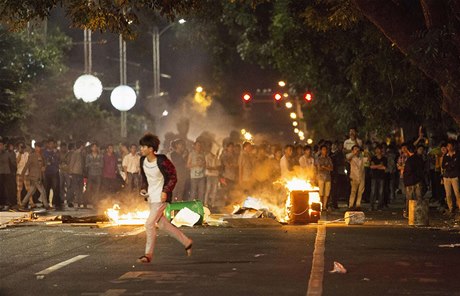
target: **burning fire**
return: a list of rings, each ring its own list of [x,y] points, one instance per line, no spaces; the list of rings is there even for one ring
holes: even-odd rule
[[[145,224],[145,222],[149,215],[149,211],[136,211],[128,213],[122,214],[120,214],[121,207],[117,204],[116,203],[113,207],[106,210],[105,213],[107,215],[111,222],[117,225],[141,225]]]

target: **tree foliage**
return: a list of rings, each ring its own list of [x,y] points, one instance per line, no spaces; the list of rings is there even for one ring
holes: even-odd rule
[[[265,1],[254,6],[252,1],[229,2],[225,1],[218,3],[210,1],[205,5],[207,9],[192,15],[193,19],[201,24],[198,36],[205,36],[202,40],[212,47],[217,58],[232,64],[230,57],[227,53],[236,50],[241,58],[277,70],[299,96],[307,90],[312,90],[316,98],[305,109],[308,126],[320,135],[330,137],[340,135],[351,126],[357,126],[366,131],[378,131],[384,134],[393,127],[403,125],[407,123],[428,124],[439,121],[444,116],[440,109],[441,95],[436,85],[422,74],[418,69],[371,24],[362,15],[351,1],[296,1],[278,0],[276,1]]]
[[[64,51],[69,45],[69,39],[59,32],[55,32],[48,35],[46,43],[40,34],[29,34],[25,31],[21,33],[10,33],[0,26],[0,95],[1,99],[0,118],[0,128],[3,133],[17,121],[24,118],[30,110],[29,105],[26,101],[30,93],[30,90],[33,84],[39,83],[47,77],[55,75],[64,71],[63,59],[64,55]]]

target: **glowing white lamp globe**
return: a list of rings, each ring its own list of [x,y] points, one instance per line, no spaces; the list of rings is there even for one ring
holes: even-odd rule
[[[81,99],[87,103],[96,101],[102,94],[103,88],[101,81],[96,77],[92,75],[88,74],[84,74],[77,78],[74,84],[73,88],[74,94],[77,99]]]
[[[133,88],[127,85],[120,85],[113,89],[113,90],[110,97],[112,105],[118,110],[121,111],[127,111],[131,109],[135,105],[136,101],[136,93]]]

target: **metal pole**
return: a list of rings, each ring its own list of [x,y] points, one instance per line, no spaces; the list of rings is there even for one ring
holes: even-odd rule
[[[87,37],[88,41],[88,69],[87,69],[89,74],[93,73],[92,72],[92,42],[91,38],[92,34],[92,31],[88,29]]]
[[[84,73],[87,74],[88,74],[88,41],[87,37],[88,33],[88,31],[85,27],[84,32]]]
[[[119,44],[120,66],[120,85],[125,85],[127,84],[127,80],[126,55],[126,43],[123,39],[122,35],[120,33],[119,38]],[[121,131],[121,136],[123,139],[127,137],[127,115],[126,111],[121,111],[120,117]]]
[[[152,46],[153,52],[152,50],[153,57],[152,55],[153,67],[153,97],[155,98],[159,95],[160,91],[160,66],[159,39],[160,35],[159,30],[157,26],[153,26],[152,37]]]

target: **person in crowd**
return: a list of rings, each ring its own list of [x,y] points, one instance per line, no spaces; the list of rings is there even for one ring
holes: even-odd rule
[[[16,159],[7,149],[6,144],[4,140],[0,139],[0,210],[7,211],[17,203],[15,198],[16,194],[14,193],[16,188],[11,180],[11,175],[16,173]]]
[[[64,203],[64,201],[68,202],[68,198],[67,195],[70,189],[71,183],[70,185],[70,180],[69,165],[71,153],[72,153],[67,143],[61,142],[60,146],[59,155],[59,168],[60,184],[59,189],[60,187],[60,193],[61,199]]]
[[[11,140],[7,145],[8,149],[7,150],[9,155],[10,161],[10,174],[8,174],[8,181],[10,184],[8,187],[10,191],[8,195],[10,198],[11,209],[17,209],[19,205],[18,205],[17,201],[13,198],[17,193],[17,189],[16,176],[17,168],[16,155],[15,146]]]
[[[126,183],[127,177],[123,168],[123,163],[122,165],[123,160],[130,152],[128,146],[128,144],[122,143],[121,142],[118,146],[118,150],[116,152],[114,146],[114,153],[117,158],[117,179],[120,175],[121,177],[120,182],[121,178]],[[123,185],[127,185],[125,183]]]
[[[254,158],[253,152],[254,146],[249,142],[243,142],[243,149],[240,155],[238,163],[239,171],[239,183],[240,187],[244,190],[249,190],[252,185],[253,181]]]
[[[293,170],[293,163],[292,158],[294,149],[293,145],[286,145],[284,149],[284,154],[281,159],[280,161],[281,177],[283,178],[287,178],[292,170]]]
[[[312,155],[312,147],[308,145],[304,146],[304,154],[300,157],[299,162],[300,167],[305,171],[307,179],[311,181],[315,181],[315,168],[316,170],[315,164],[315,160],[313,156]]]
[[[427,155],[425,146],[423,144],[419,144],[416,148],[416,153],[422,158],[424,165],[423,179],[422,186],[422,195],[425,195],[429,188],[428,187],[430,183],[429,182],[429,165],[430,167],[429,159]]]
[[[386,157],[383,155],[381,146],[377,146],[374,151],[375,151],[375,155],[371,159],[370,170],[371,168],[371,197],[370,202],[371,210],[374,211],[375,209],[375,204],[377,200],[377,210],[382,210],[384,201],[383,199],[385,175],[386,168],[388,164]]]
[[[21,173],[24,177],[27,171],[29,172],[30,184],[30,189],[26,195],[23,199],[21,203],[20,210],[26,210],[29,204],[29,200],[31,203],[31,207],[35,207],[32,201],[32,197],[34,193],[38,190],[40,194],[39,200],[47,210],[51,209],[49,205],[47,196],[46,195],[46,191],[43,184],[43,180],[45,169],[45,160],[42,154],[42,144],[36,141],[33,153],[29,154],[28,160]]]
[[[56,143],[54,139],[49,139],[45,151],[43,151],[43,155],[45,162],[46,167],[44,177],[44,183],[47,194],[48,199],[51,199],[51,191],[53,192],[52,197],[52,203],[55,208],[58,209],[62,208],[59,188],[60,184],[59,169],[59,154],[56,148]]]
[[[301,144],[297,144],[295,147],[295,152],[293,156],[293,162],[294,166],[296,166],[300,165],[299,162],[300,158],[304,155],[304,150],[302,145]]]
[[[167,220],[164,215],[164,211],[168,203],[172,202],[172,194],[177,178],[174,166],[170,160],[164,155],[157,154],[160,143],[158,137],[151,134],[146,134],[141,138],[139,142],[142,155],[140,162],[141,174],[141,189],[140,193],[145,196],[149,204],[150,212],[145,225],[146,231],[146,242],[144,255],[138,258],[138,262],[143,263],[150,263],[153,258],[154,251],[157,234],[156,233],[156,225],[180,242],[185,248],[186,255],[190,256],[192,253],[192,245],[193,241]]]
[[[358,133],[357,128],[353,127],[349,129],[349,137],[348,139],[344,141],[343,146],[345,154],[346,153],[350,153],[354,145],[359,145],[357,146],[362,147],[363,144],[361,139],[358,138]]]
[[[177,177],[177,182],[173,192],[173,201],[182,201],[186,200],[185,187],[186,181],[188,177],[187,174],[188,173],[187,168],[187,161],[185,157],[186,153],[185,141],[181,139],[175,139],[171,144],[172,151],[170,155],[170,158],[176,169]]]
[[[205,156],[202,150],[202,145],[200,141],[196,141],[193,146],[193,150],[190,152],[189,157],[187,162],[187,166],[190,170],[191,186],[191,199],[202,200],[200,201],[204,202],[205,192],[205,181],[206,183],[205,174],[205,168],[206,164],[205,160]]]
[[[218,186],[219,170],[221,165],[219,160],[217,156],[212,151],[210,148],[209,151],[205,156],[206,166],[205,174],[206,178],[206,187],[205,200],[205,204],[213,208],[216,204],[216,198]]]
[[[373,152],[372,142],[368,141],[365,142],[363,153],[363,157],[365,169],[365,190],[363,194],[363,199],[366,203],[370,201],[371,191],[371,167],[370,169],[371,160],[373,156]]]
[[[385,172],[385,182],[387,190],[385,191],[384,202],[384,206],[388,208],[388,204],[394,201],[395,197],[398,179],[397,173],[396,162],[396,156],[397,158],[395,147],[394,145],[389,145],[385,151],[384,155],[387,159],[387,166]]]
[[[361,204],[362,196],[364,192],[365,182],[365,174],[364,159],[362,155],[361,149],[358,145],[354,145],[351,151],[346,157],[350,164],[350,178],[351,190],[349,198],[348,207],[351,210],[361,210]]]
[[[335,151],[331,156],[333,164],[333,170],[331,173],[332,180],[331,191],[331,201],[333,209],[338,209],[338,201],[340,198],[344,198],[349,195],[348,190],[348,179],[346,167],[346,157],[344,152],[343,143],[337,141]]]
[[[448,214],[452,214],[456,212],[456,208],[460,208],[460,193],[459,186],[460,160],[457,153],[456,148],[456,141],[449,140],[446,147],[447,149],[447,154],[443,157],[442,161],[443,177],[443,181],[446,194],[446,200],[448,208]],[[452,188],[454,193],[456,201],[456,207],[454,207],[452,196]]]
[[[333,166],[332,159],[328,155],[328,148],[324,143],[320,148],[321,153],[317,160],[316,164],[317,170],[317,179],[319,190],[319,194],[323,205],[323,209],[329,209],[328,200],[330,195],[331,187],[331,173],[333,170]]]
[[[126,188],[128,192],[138,191],[140,179],[140,156],[137,152],[137,145],[133,144],[130,147],[130,153],[124,156],[122,164],[126,177]]]
[[[85,163],[84,165],[85,158],[83,150],[84,150],[84,144],[82,141],[78,141],[75,146],[75,149],[70,156],[69,165],[69,171],[71,182],[71,186],[70,194],[68,197],[68,206],[71,207],[76,206],[86,207],[87,205],[86,201],[83,198],[84,175]]]
[[[106,146],[106,151],[103,157],[102,185],[104,192],[111,194],[117,192],[120,188],[118,185],[117,176],[118,170],[117,161],[117,157],[114,152],[114,147],[111,143]]]
[[[95,207],[97,206],[97,202],[99,198],[102,180],[103,159],[100,153],[98,143],[92,143],[90,153],[86,155],[86,159],[85,164],[87,178],[86,191],[86,196],[85,200],[86,200]]]
[[[26,147],[24,143],[19,143],[18,148],[16,155],[17,169],[16,174],[17,196],[17,204],[21,207],[22,198],[22,194],[24,187],[28,191],[30,191],[30,181],[28,169],[23,176],[22,171],[27,163],[29,156],[29,152],[26,151]],[[34,205],[33,200],[31,205]]]
[[[424,166],[423,159],[419,155],[415,153],[415,147],[411,144],[403,143],[400,149],[406,154],[407,158],[404,164],[403,176],[403,180],[405,188],[406,198],[406,206],[403,215],[406,219],[408,216],[409,200],[416,200],[420,201],[423,197],[422,192],[423,175],[424,171]]]
[[[444,186],[443,177],[444,170],[442,168],[442,162],[443,158],[447,153],[447,143],[443,141],[440,145],[440,148],[438,153],[436,153],[435,177],[435,183],[433,183],[437,185],[437,200],[439,204],[438,210],[441,212],[445,212],[448,208],[446,201],[445,196],[446,195]]]
[[[222,184],[225,197],[228,201],[230,193],[233,189],[236,183],[238,175],[239,168],[238,167],[238,157],[236,153],[234,148],[235,146],[233,142],[228,142],[225,147],[225,149],[222,154],[220,158],[220,162],[222,165],[223,170],[222,175],[221,184]]]

